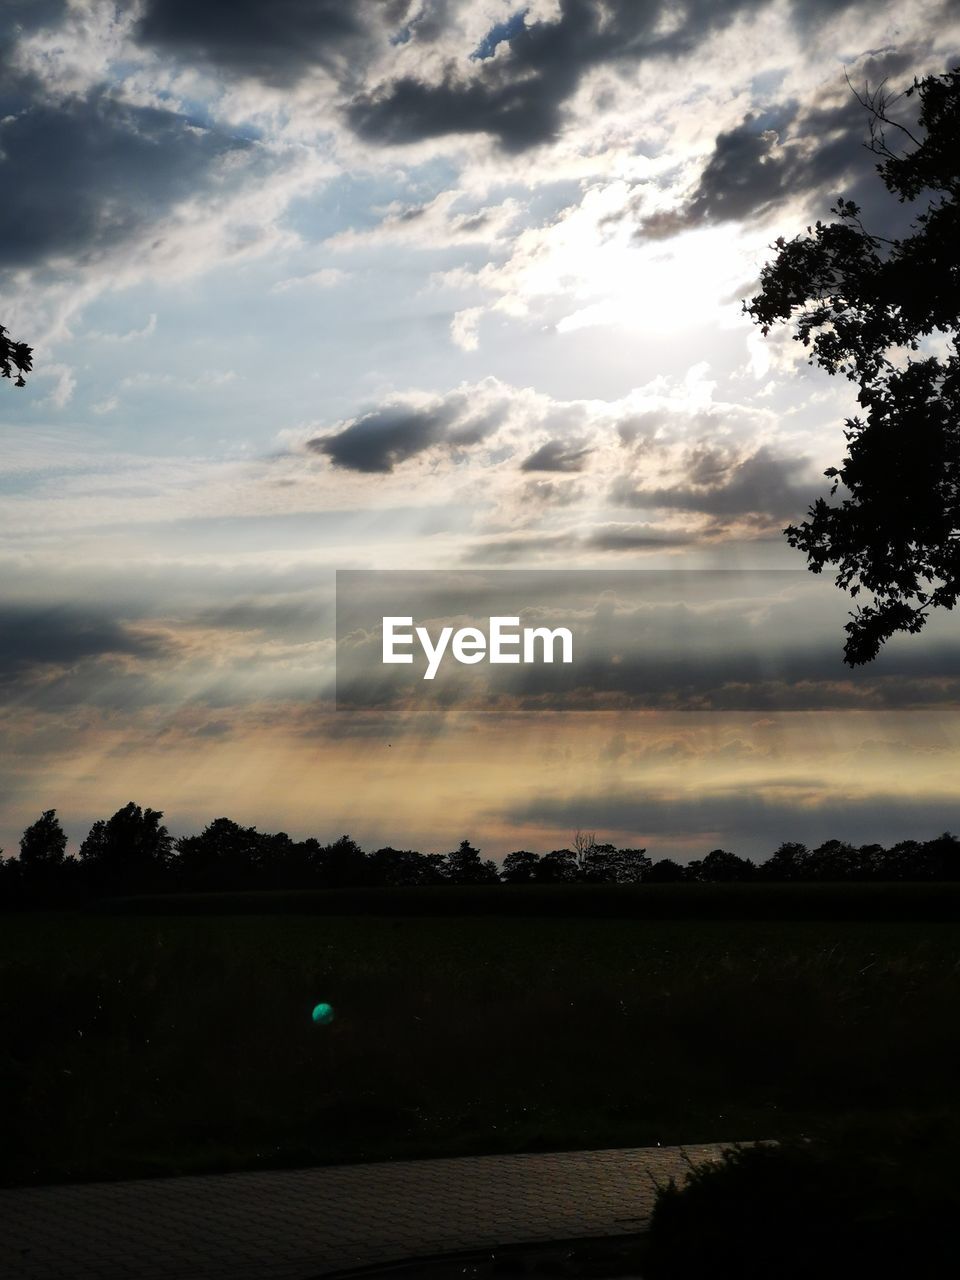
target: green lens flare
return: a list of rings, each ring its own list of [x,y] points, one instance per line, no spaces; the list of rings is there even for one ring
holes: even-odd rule
[[[328,1002],[320,1002],[314,1008],[312,1012],[312,1019],[315,1024],[320,1025],[327,1025],[333,1021],[334,1015],[333,1007]]]

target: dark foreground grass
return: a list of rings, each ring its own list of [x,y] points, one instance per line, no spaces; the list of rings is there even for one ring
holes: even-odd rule
[[[415,1156],[778,1137],[821,1130],[852,1114],[885,1124],[913,1115],[955,1114],[960,1049],[960,925],[946,922],[801,922],[462,917],[114,916],[38,914],[0,919],[0,1159],[6,1183]],[[332,1002],[337,1018],[329,1027],[314,1027],[309,1012],[319,999]]]

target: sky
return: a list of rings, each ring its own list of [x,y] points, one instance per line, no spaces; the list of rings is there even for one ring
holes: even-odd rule
[[[763,337],[742,313],[777,236],[798,234],[844,195],[880,235],[904,231],[911,215],[881,188],[853,85],[900,87],[960,63],[960,5],[953,0],[861,4],[812,0],[389,0],[0,0],[0,322],[36,350],[26,389],[0,385],[0,845],[13,854],[22,828],[55,806],[76,847],[91,823],[131,800],[163,810],[172,833],[185,835],[221,814],[266,829],[444,852],[466,836],[490,855],[568,846],[574,829],[683,860],[719,846],[763,858],[783,840],[891,841],[960,829],[957,619],[937,618],[922,637],[892,641],[873,666],[853,673],[840,661],[847,601],[827,579],[810,576],[779,532],[828,487],[821,473],[843,457],[843,420],[856,410],[851,384],[811,368],[787,330]],[[575,609],[617,633],[618,674],[562,700],[512,687],[492,704],[419,702],[338,711],[333,703],[335,572],[343,569],[461,571],[599,571]],[[628,571],[657,589],[611,590],[599,572]]]

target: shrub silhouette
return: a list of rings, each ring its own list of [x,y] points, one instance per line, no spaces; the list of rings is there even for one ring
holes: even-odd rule
[[[886,1130],[878,1134],[852,1132],[825,1141],[754,1147],[726,1152],[719,1163],[697,1167],[688,1174],[684,1186],[659,1187],[650,1226],[649,1252],[643,1274],[651,1280],[701,1280],[703,1276],[736,1277],[740,1280],[808,1280],[812,1276],[869,1276],[879,1280],[947,1275],[955,1258],[954,1226],[960,1206],[952,1146],[921,1131],[904,1137]]]

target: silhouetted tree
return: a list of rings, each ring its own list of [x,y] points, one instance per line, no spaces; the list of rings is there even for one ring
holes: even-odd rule
[[[421,854],[412,850],[399,850],[388,846],[379,849],[367,856],[367,882],[371,884],[395,887],[418,885],[426,881],[429,868]]]
[[[62,868],[65,858],[67,837],[56,815],[56,809],[44,811],[38,820],[26,828],[21,837],[19,859],[24,871],[49,875]]]
[[[500,875],[502,882],[509,884],[530,883],[535,880],[540,859],[537,854],[526,850],[519,850],[510,853],[504,858]]]
[[[794,881],[804,878],[810,855],[807,846],[801,843],[783,842],[773,855],[762,864],[761,869],[764,879],[779,881]]]
[[[675,883],[683,881],[686,877],[685,868],[673,860],[666,858],[652,863],[645,871],[643,877],[644,882],[651,883]]]
[[[447,860],[446,855],[434,853],[422,855],[422,872],[423,876],[422,883],[435,885],[447,883]]]
[[[462,840],[457,850],[445,855],[446,871],[446,878],[450,883],[461,884],[488,884],[498,882],[499,876],[495,864],[489,860],[481,860],[479,850],[473,847],[467,840]]]
[[[805,864],[806,877],[817,880],[835,881],[850,880],[867,877],[858,875],[861,866],[858,848],[847,842],[836,840],[828,840],[810,852]]]
[[[912,880],[918,877],[918,872],[922,873],[921,869],[925,870],[925,862],[922,843],[913,840],[899,842],[886,851],[883,861],[883,869],[881,878],[893,881]]]
[[[171,854],[172,842],[166,827],[161,824],[162,812],[146,809],[130,802],[107,820],[96,821],[79,849],[81,864],[94,886],[111,891],[139,891],[161,887]]]
[[[258,871],[265,865],[264,842],[271,838],[262,836],[254,827],[242,827],[224,816],[211,821],[200,834],[182,838],[177,841],[174,868],[178,878],[185,887],[200,890],[225,889],[240,889],[250,887],[256,882]]]
[[[689,864],[688,871],[688,878],[708,882],[723,882],[746,881],[754,878],[756,868],[750,860],[742,858],[726,850],[714,849],[701,861]],[[689,874],[695,869],[694,874]]]
[[[803,551],[813,573],[835,565],[837,585],[855,597],[867,591],[873,600],[850,614],[843,658],[851,666],[873,660],[883,643],[898,631],[919,632],[933,607],[953,608],[960,594],[960,364],[957,347],[960,305],[960,69],[916,81],[904,96],[919,98],[918,136],[889,116],[895,101],[879,90],[861,98],[871,120],[871,149],[879,156],[878,171],[886,188],[902,202],[929,198],[904,239],[887,240],[864,229],[857,204],[841,199],[834,209],[840,221],[817,225],[804,236],[776,242],[777,257],[761,271],[761,290],[744,309],[767,332],[775,323],[793,322],[797,339],[810,348],[810,362],[856,381],[865,417],[846,420],[847,457],[825,473],[848,492],[836,505],[817,498],[805,523],[785,529],[789,544]],[[944,352],[900,359],[897,353],[916,352],[929,335],[939,335]],[[900,153],[887,140],[894,135],[908,146]]]
[[[577,878],[588,883],[639,883],[651,864],[645,849],[619,849],[609,843],[599,843],[593,838],[593,843],[585,849],[579,862]]]
[[[285,832],[272,833],[258,833],[255,873],[257,883],[268,888],[298,889],[311,887],[316,877],[316,858],[320,847],[318,841],[312,838],[302,841],[295,841]]]
[[[320,848],[317,855],[318,876],[320,884],[326,887],[348,887],[361,885],[365,882],[366,860],[363,850],[350,836],[345,834],[335,842]]]
[[[573,837],[572,850],[578,872],[582,874],[586,865],[591,861],[597,847],[597,838],[595,832],[588,832],[578,829]]]
[[[575,852],[569,849],[551,850],[541,858],[536,869],[536,880],[540,883],[569,883],[575,881],[579,875]]]
[[[634,883],[640,883],[646,878],[652,864],[645,848],[625,848],[615,850],[611,860],[614,870],[614,881],[621,884]]]
[[[6,328],[0,324],[0,376],[9,379],[13,378],[15,386],[22,388],[25,384],[24,375],[32,370],[32,349],[24,343],[12,340]]]
[[[0,908],[9,907],[15,905],[19,897],[21,881],[21,868],[18,858],[4,858],[2,849],[0,849]]]
[[[923,845],[923,858],[928,879],[941,881],[954,881],[960,879],[960,841],[948,831]]]

